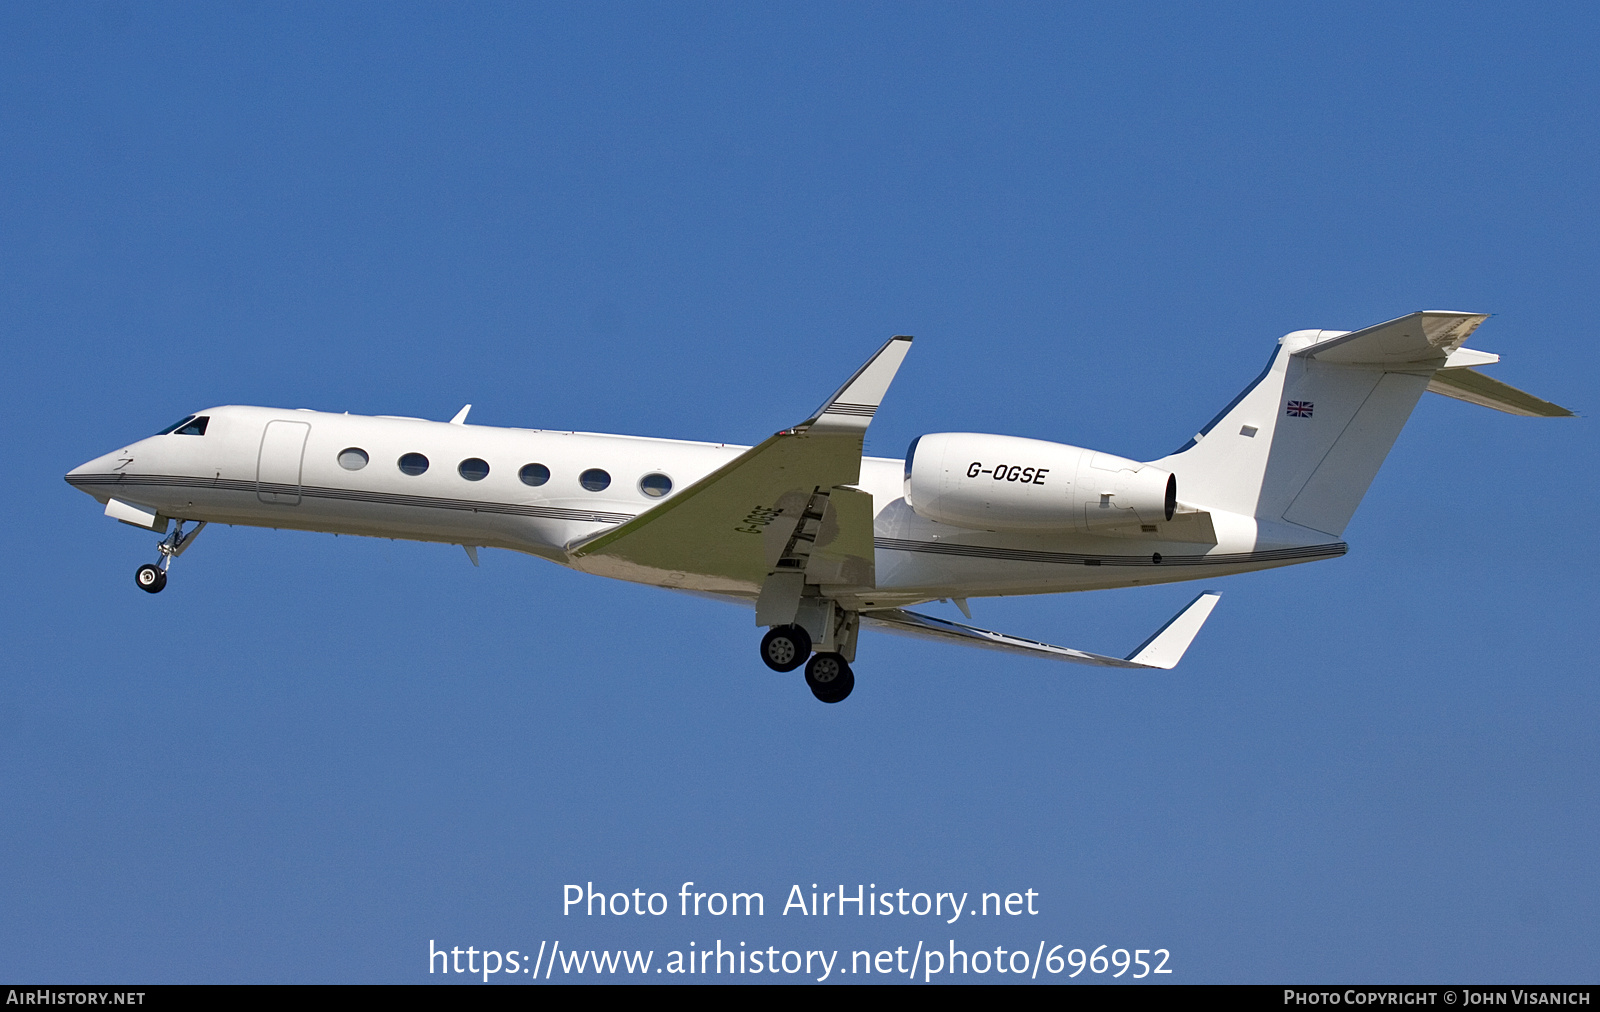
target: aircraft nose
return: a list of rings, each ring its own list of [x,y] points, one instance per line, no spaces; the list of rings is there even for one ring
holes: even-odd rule
[[[131,454],[125,451],[119,451],[105,454],[86,462],[68,472],[64,477],[67,482],[75,487],[88,491],[102,480],[117,473],[120,468],[125,468],[131,460]]]

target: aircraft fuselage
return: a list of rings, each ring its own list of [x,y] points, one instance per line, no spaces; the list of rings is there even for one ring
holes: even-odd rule
[[[165,518],[504,548],[587,570],[589,562],[569,555],[566,548],[658,505],[748,450],[742,445],[437,422],[410,418],[226,405],[201,412],[205,433],[150,436],[84,464],[66,476],[70,483],[101,501],[133,503]],[[1318,532],[1213,510],[1202,525],[1179,518],[1154,530],[1105,535],[1021,534],[970,530],[927,520],[910,511],[902,495],[903,461],[864,456],[859,487],[873,495],[876,585],[836,589],[834,596],[846,607],[886,607],[942,598],[1046,593],[1165,583],[1206,578],[1342,555],[1344,543]],[[637,576],[641,583],[753,599],[761,589],[683,572]]]

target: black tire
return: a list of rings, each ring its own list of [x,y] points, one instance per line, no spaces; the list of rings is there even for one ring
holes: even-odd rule
[[[836,653],[818,653],[806,664],[805,677],[808,686],[816,698],[825,703],[837,703],[848,697],[852,692],[855,680],[851,668],[841,655]]]
[[[139,567],[136,573],[136,584],[141,589],[152,594],[160,592],[166,584],[166,574],[153,564],[146,564]]]
[[[811,653],[811,638],[803,627],[797,625],[773,626],[761,640],[760,653],[763,662],[774,671],[790,672],[804,664]]]

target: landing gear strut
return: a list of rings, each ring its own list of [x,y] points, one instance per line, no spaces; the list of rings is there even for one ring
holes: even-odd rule
[[[852,670],[840,653],[817,653],[806,665],[805,675],[806,683],[816,698],[825,703],[837,703],[848,697],[853,689],[855,681]]]
[[[160,557],[158,563],[141,565],[136,572],[136,583],[139,588],[149,593],[157,593],[166,587],[168,571],[173,559],[182,554],[205,527],[207,522],[201,521],[185,535],[183,528],[186,521],[179,520],[174,530],[157,546]]]

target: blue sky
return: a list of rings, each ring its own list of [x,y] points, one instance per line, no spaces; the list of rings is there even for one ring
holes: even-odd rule
[[[1299,328],[1354,329],[1427,307],[1494,313],[1472,345],[1504,355],[1495,377],[1584,412],[1594,407],[1599,17],[1586,5],[1154,5],[1127,12],[1047,5],[8,5],[0,14],[0,313],[8,428],[4,677],[0,707],[0,976],[41,981],[426,981],[428,940],[483,949],[729,946],[863,950],[916,945],[1168,948],[1176,981],[1578,981],[1600,966],[1592,422],[1520,420],[1436,397],[1425,398],[1346,534],[1347,558],[1219,581],[1223,603],[1175,673],[1106,672],[878,636],[863,640],[853,698],[832,708],[760,665],[750,613],[490,551],[475,570],[458,548],[239,528],[208,531],[155,598],[130,579],[155,546],[60,481],[67,469],[203,406],[230,402],[446,418],[471,401],[474,422],[749,442],[801,418],[891,333],[918,339],[868,437],[868,451],[895,457],[920,432],[969,430],[1031,435],[1149,459],[1176,448],[1255,374],[1277,336]],[[1101,652],[1126,652],[1195,593],[1176,587],[972,603],[979,624]],[[912,918],[812,921],[776,913],[793,883],[962,892],[1037,890],[1040,915],[945,925]],[[762,920],[562,917],[563,884],[674,894],[685,881],[768,896]]]

